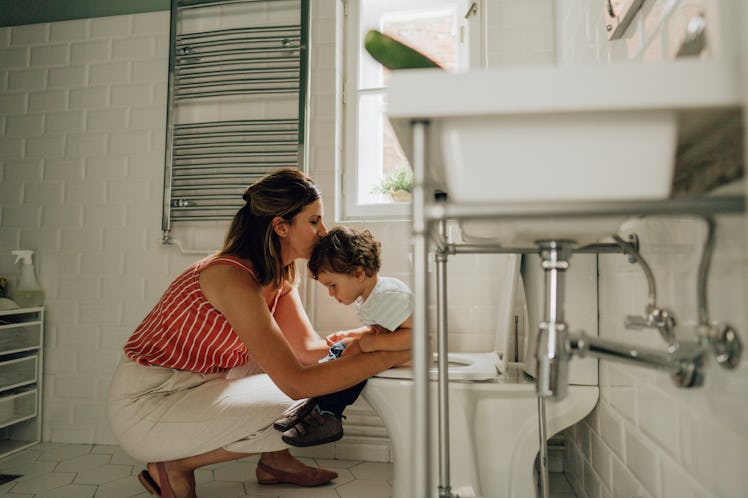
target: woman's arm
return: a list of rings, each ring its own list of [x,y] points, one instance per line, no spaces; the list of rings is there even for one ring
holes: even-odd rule
[[[229,265],[214,265],[202,271],[200,277],[200,286],[209,302],[224,315],[246,346],[251,355],[282,391],[290,397],[296,399],[331,393],[350,387],[379,372],[406,361],[409,357],[408,351],[366,353],[319,364],[305,365],[300,361],[278,324],[270,314],[258,283],[244,271]],[[289,312],[290,305],[287,301],[282,308],[277,308],[276,314]]]
[[[294,351],[303,364],[313,364],[328,353],[328,346],[325,339],[321,338],[314,329],[303,307],[297,288],[293,286],[280,297],[276,306],[275,320]]]

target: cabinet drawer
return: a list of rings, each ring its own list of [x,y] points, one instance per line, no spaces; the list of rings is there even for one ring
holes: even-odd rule
[[[10,323],[0,324],[0,354],[7,354],[11,353],[31,350],[40,348],[42,337],[41,338],[42,325],[41,321],[20,324]]]
[[[32,355],[5,361],[0,360],[0,391],[1,391],[37,382],[37,375],[38,355]]]
[[[37,389],[32,389],[0,397],[0,428],[31,418],[37,415]]]

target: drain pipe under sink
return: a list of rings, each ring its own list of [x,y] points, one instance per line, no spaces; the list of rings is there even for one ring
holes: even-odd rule
[[[540,446],[539,453],[540,495],[541,498],[549,498],[548,449],[547,445],[546,424],[545,401],[544,397],[538,396],[538,410],[539,438]]]
[[[548,476],[545,398],[550,397],[557,399],[562,398],[568,385],[568,361],[565,357],[564,345],[568,336],[568,327],[564,319],[564,297],[565,275],[575,242],[570,240],[541,240],[536,242],[540,247],[541,263],[544,273],[544,321],[539,324],[538,336],[535,355],[537,367],[536,378],[536,388],[538,396],[540,487],[543,498],[549,498]]]
[[[439,498],[454,498],[451,491],[450,474],[449,408],[448,393],[449,389],[448,368],[447,308],[447,251],[435,250],[437,313],[438,383],[438,417],[439,453],[439,482],[438,486]],[[446,240],[447,234],[447,221],[443,219],[438,222],[437,228],[440,237]],[[437,194],[436,201],[446,201],[446,196]]]

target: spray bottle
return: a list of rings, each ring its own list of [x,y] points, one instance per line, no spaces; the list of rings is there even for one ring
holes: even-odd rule
[[[23,308],[41,306],[44,302],[45,297],[44,292],[37,281],[32,261],[33,250],[16,250],[11,253],[16,256],[16,263],[22,260],[22,271],[20,281],[13,295],[14,301]]]

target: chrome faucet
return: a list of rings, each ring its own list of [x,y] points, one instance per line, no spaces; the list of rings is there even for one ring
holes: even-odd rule
[[[668,344],[664,351],[588,336],[583,332],[570,334],[564,318],[563,308],[565,275],[575,243],[568,240],[538,240],[545,278],[545,310],[544,321],[540,322],[535,356],[537,364],[536,391],[540,398],[562,399],[568,391],[568,363],[573,355],[594,357],[614,360],[667,371],[676,386],[687,388],[702,385],[704,380],[704,361],[711,354],[722,368],[730,370],[738,367],[742,354],[742,344],[736,331],[729,325],[714,323],[709,319],[706,295],[706,279],[713,246],[714,220],[707,219],[708,232],[699,269],[698,295],[699,305],[699,323],[697,337],[693,340],[678,340],[675,336],[676,320],[671,312],[657,306],[655,283],[651,270],[634,246],[625,242],[617,236],[613,236],[619,246],[632,258],[632,262],[639,262],[646,274],[649,287],[649,295],[646,316],[627,316],[625,322],[626,328],[656,328]]]
[[[648,305],[645,311],[646,315],[644,316],[629,315],[625,317],[624,324],[625,328],[638,330],[646,328],[654,328],[658,330],[661,336],[670,346],[676,343],[675,331],[676,321],[674,315],[669,310]]]
[[[675,331],[676,321],[672,312],[666,309],[658,307],[657,302],[656,284],[652,270],[640,254],[636,244],[626,242],[617,235],[611,236],[624,252],[628,254],[631,262],[639,263],[646,276],[648,287],[648,293],[647,306],[645,310],[645,316],[640,316],[630,315],[625,318],[624,325],[626,329],[634,329],[653,328],[658,330],[661,336],[669,346],[674,346],[676,343]]]

